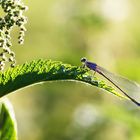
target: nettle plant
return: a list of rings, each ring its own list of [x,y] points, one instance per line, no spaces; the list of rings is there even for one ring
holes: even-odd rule
[[[27,62],[21,65],[16,65],[15,54],[11,49],[12,45],[10,33],[12,31],[13,27],[18,26],[19,28],[19,35],[18,40],[19,44],[23,44],[24,40],[24,35],[26,30],[25,25],[27,21],[27,19],[23,14],[28,8],[23,3],[21,0],[0,0],[0,6],[4,13],[4,17],[0,17],[0,98],[0,140],[17,140],[17,126],[16,121],[12,107],[9,100],[7,99],[5,95],[6,95],[17,90],[33,84],[36,84],[41,82],[61,80],[70,80],[82,82],[90,84],[103,89],[120,97],[125,97],[115,91],[116,90],[112,87],[107,85],[105,82],[94,77],[89,73],[89,69],[87,69],[77,66],[73,66],[69,64],[65,64],[59,61],[45,60],[40,59],[38,60],[34,60],[31,62]],[[5,65],[7,65],[10,67],[7,69],[5,69]]]

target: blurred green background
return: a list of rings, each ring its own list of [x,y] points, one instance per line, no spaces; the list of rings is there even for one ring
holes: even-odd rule
[[[115,73],[118,73],[140,83],[140,15],[140,0],[40,0],[30,1],[24,0],[24,3],[29,6],[29,10],[25,13],[28,18],[27,30],[25,40],[25,44],[21,46],[17,44],[18,31],[16,28],[12,35],[14,39],[13,49],[16,54],[16,58],[19,64],[39,58],[58,60],[75,65],[81,66],[80,59],[84,56],[96,63]],[[14,107],[18,125],[18,130],[19,140],[100,140],[140,140],[140,110],[130,102],[127,102],[109,94],[104,91],[91,86],[70,81],[71,82],[49,82],[21,90],[9,95],[9,97]]]

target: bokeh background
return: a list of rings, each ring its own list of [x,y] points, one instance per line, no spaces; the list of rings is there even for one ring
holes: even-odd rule
[[[13,50],[15,51],[18,64],[40,58],[58,60],[74,65],[81,66],[80,60],[84,55],[90,60],[97,63],[110,71],[120,74],[140,83],[140,0],[38,0],[32,1],[24,0],[24,3],[29,6],[29,10],[25,13],[28,18],[27,30],[25,40],[25,44],[21,46],[17,44],[18,31],[16,28],[12,34],[13,38]],[[135,106],[130,102],[127,102],[116,97],[106,92],[95,87],[76,82],[47,82],[47,83],[31,87],[18,91],[8,96],[14,107],[18,125],[18,130],[19,140],[100,140],[140,140],[140,109]]]

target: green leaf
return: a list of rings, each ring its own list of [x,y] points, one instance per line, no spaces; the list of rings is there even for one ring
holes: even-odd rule
[[[9,93],[25,87],[28,86],[35,84],[37,84],[41,82],[59,80],[68,80],[81,81],[105,90],[110,92],[111,93],[120,97],[122,97],[127,98],[116,92],[114,88],[106,84],[105,82],[98,79],[90,74],[88,69],[84,69],[80,67],[74,66],[67,64],[63,64],[63,63],[58,61],[44,60],[36,60],[38,61],[33,61],[29,63],[26,63],[22,65],[17,66],[14,68],[10,68],[4,72],[2,73],[1,71],[0,76],[0,97],[1,97]]]
[[[14,113],[12,106],[7,98],[1,98],[0,101],[0,140],[17,140],[17,128],[16,121]]]

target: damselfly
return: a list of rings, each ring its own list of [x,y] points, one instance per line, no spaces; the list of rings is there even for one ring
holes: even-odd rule
[[[83,58],[82,57],[81,62],[85,64],[83,65],[89,68],[89,69],[94,71],[98,73],[104,77],[110,82],[118,89],[128,98],[134,103],[139,106],[140,106],[140,85],[139,85],[136,83],[125,78],[118,75],[116,75],[99,66],[95,63],[89,61],[85,58]]]

